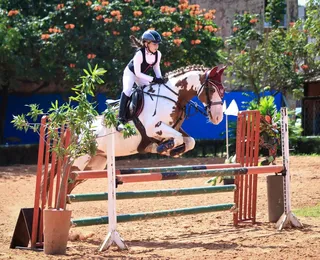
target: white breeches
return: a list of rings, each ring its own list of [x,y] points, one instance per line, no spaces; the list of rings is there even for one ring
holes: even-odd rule
[[[132,88],[135,82],[138,86],[140,86],[149,85],[150,84],[147,80],[136,77],[132,71],[127,67],[126,67],[123,74],[123,91],[125,95],[129,97],[131,96]]]

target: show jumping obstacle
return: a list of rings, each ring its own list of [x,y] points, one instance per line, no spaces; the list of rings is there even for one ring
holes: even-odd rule
[[[108,216],[77,219],[72,220],[72,226],[81,226],[109,224],[109,232],[100,250],[104,250],[114,243],[121,249],[127,249],[126,245],[116,230],[117,222],[124,222],[173,216],[185,215],[228,210],[232,210],[234,218],[234,226],[246,222],[256,223],[257,187],[257,174],[272,173],[279,173],[283,174],[285,208],[283,215],[277,224],[279,230],[288,225],[301,227],[301,225],[291,212],[290,195],[290,185],[288,139],[288,128],[287,109],[281,108],[283,165],[258,166],[260,115],[258,111],[243,111],[238,114],[236,153],[237,163],[228,165],[202,165],[143,168],[137,168],[122,170],[115,170],[114,141],[114,134],[108,134],[108,164],[107,171],[91,171],[73,172],[77,180],[93,178],[108,178],[108,193],[68,195],[68,199],[73,202],[85,201],[108,200]],[[45,208],[57,207],[58,191],[58,184],[62,181],[61,188],[66,186],[69,172],[65,160],[58,160],[57,167],[58,172],[55,190],[53,181],[54,170],[48,171],[50,141],[40,138],[38,167],[32,227],[30,231],[31,248],[41,247],[43,240],[43,212]],[[160,211],[131,214],[116,215],[116,199],[133,199],[157,197],[190,195],[223,192],[230,192],[234,190],[234,202],[230,203]],[[178,179],[211,177],[214,176],[235,176],[235,185],[159,190],[124,192],[115,192],[117,185],[134,182],[160,181]],[[28,246],[24,238],[24,242],[12,240],[11,247]],[[52,151],[51,162],[55,166],[56,155]],[[47,180],[49,173],[50,179],[47,199],[45,191],[48,185]],[[63,143],[66,148],[70,138],[66,135]],[[60,197],[67,194],[65,188],[60,191]],[[44,124],[41,129],[43,138],[45,135]],[[64,167],[65,176],[61,176],[61,171]],[[65,205],[65,200],[62,200],[61,208]],[[114,129],[109,129],[110,133],[114,133]],[[43,175],[40,169],[44,168]]]

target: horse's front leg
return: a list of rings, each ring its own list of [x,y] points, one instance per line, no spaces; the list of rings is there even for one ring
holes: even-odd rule
[[[190,150],[194,149],[195,143],[195,142],[194,138],[190,137],[185,137],[184,135],[183,140],[183,144],[176,147],[168,151],[167,150],[167,156],[175,157],[175,158],[179,157],[183,154]]]
[[[169,150],[173,149],[183,144],[184,143],[183,134],[179,132],[174,129],[161,121],[160,121],[155,124],[149,124],[145,126],[147,135],[156,139],[164,139],[165,141],[157,147],[157,153],[164,154]]]

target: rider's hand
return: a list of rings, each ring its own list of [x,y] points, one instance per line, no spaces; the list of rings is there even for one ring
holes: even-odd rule
[[[161,84],[163,84],[167,82],[162,78],[160,78],[154,77],[152,83]]]

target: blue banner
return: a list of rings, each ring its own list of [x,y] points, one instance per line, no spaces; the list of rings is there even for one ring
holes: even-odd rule
[[[31,96],[26,96],[10,95],[9,97],[6,118],[6,122],[4,134],[5,142],[9,144],[31,144],[39,142],[39,135],[29,130],[27,132],[16,130],[11,122],[13,118],[13,115],[25,114],[29,112],[29,108],[25,105],[32,104],[39,104],[39,108],[46,112],[51,106],[51,102],[58,101],[60,105],[68,101],[68,95],[60,94],[56,94],[44,95],[36,94]],[[218,125],[214,125],[204,116],[191,107],[189,116],[183,124],[183,129],[191,136],[197,139],[224,139],[225,137],[226,126],[225,115],[223,121]],[[239,110],[246,110],[247,106],[247,103],[254,99],[253,93],[247,91],[245,96],[243,92],[232,92],[224,94],[227,107],[234,98],[238,106]],[[103,94],[98,94],[94,101],[95,101],[97,105],[96,110],[100,113],[106,109],[105,101],[107,97]],[[278,111],[280,108],[282,95],[279,94],[275,96],[275,101]],[[229,125],[236,121],[236,116],[228,116]],[[203,106],[196,97],[193,101],[197,103],[201,108]]]

